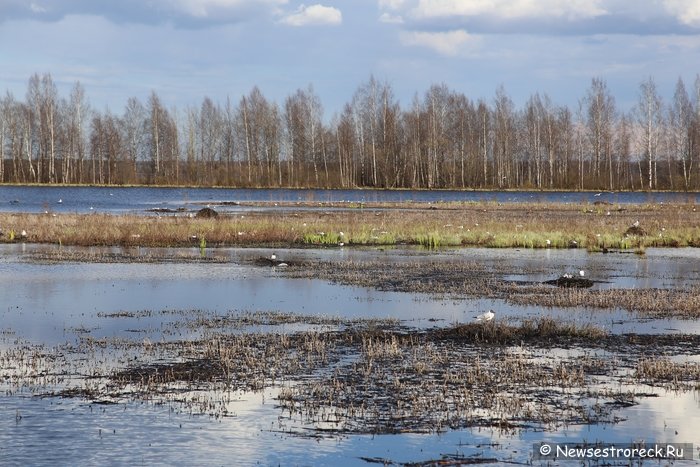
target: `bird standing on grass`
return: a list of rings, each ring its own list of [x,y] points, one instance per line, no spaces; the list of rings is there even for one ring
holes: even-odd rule
[[[485,323],[493,320],[495,316],[495,312],[493,310],[489,310],[489,311],[480,315],[476,317],[476,321],[480,323]]]

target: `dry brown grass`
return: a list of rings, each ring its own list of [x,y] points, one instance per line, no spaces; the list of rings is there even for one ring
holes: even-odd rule
[[[612,310],[621,309],[646,317],[693,319],[700,317],[700,288],[650,289],[632,289],[618,288],[601,290],[576,288],[564,288],[535,283],[518,284],[503,280],[503,275],[508,274],[510,267],[507,263],[490,265],[487,269],[483,264],[471,261],[417,261],[401,262],[373,261],[344,261],[322,262],[315,261],[304,264],[297,268],[291,268],[285,273],[292,277],[307,278],[320,278],[342,284],[375,288],[381,290],[442,295],[462,297],[467,296],[483,298],[500,299],[512,304],[553,308],[581,307]]]
[[[634,376],[636,380],[652,385],[665,385],[677,390],[686,389],[700,389],[700,363],[696,362],[674,362],[667,358],[646,358],[640,360],[637,364]]]
[[[541,319],[514,325],[493,322],[485,325],[464,325],[428,330],[400,327],[394,321],[348,320],[268,313],[210,315],[182,310],[183,325],[202,332],[204,338],[169,341],[130,340],[119,338],[91,338],[89,330],[81,330],[75,343],[49,348],[20,344],[0,352],[0,381],[6,393],[23,392],[85,398],[98,403],[116,403],[135,400],[167,405],[175,410],[221,417],[230,415],[232,393],[239,391],[256,391],[276,387],[279,391],[276,401],[280,410],[277,429],[296,434],[431,432],[452,428],[487,427],[510,432],[524,428],[551,429],[566,424],[614,422],[616,410],[644,396],[621,389],[630,380],[682,390],[692,389],[690,383],[698,379],[698,364],[675,363],[651,355],[683,354],[685,346],[693,353],[699,344],[696,336],[617,336],[595,329]],[[246,325],[307,323],[311,326],[322,324],[327,330],[311,329],[285,334],[280,328],[262,332],[245,332]],[[604,349],[612,355],[602,358],[589,353],[553,354],[552,349]]]
[[[520,305],[532,305],[548,307],[586,307],[604,309],[622,309],[639,314],[646,317],[673,317],[687,319],[696,319],[700,317],[700,288],[696,287],[685,289],[623,289],[591,290],[571,288],[567,289],[554,289],[546,287],[530,287],[527,293],[517,293],[509,296],[509,302]]]
[[[597,250],[608,248],[640,248],[652,246],[700,246],[700,212],[693,211],[694,205],[672,205],[627,206],[622,210],[602,208],[593,205],[539,204],[453,203],[434,209],[403,203],[379,210],[359,209],[324,211],[322,206],[313,210],[254,212],[209,219],[201,219],[178,216],[144,216],[128,215],[26,214],[0,213],[0,227],[4,234],[0,241],[9,242],[9,232],[15,231],[15,241],[19,241],[19,232],[26,229],[29,242],[80,245],[198,246],[201,239],[205,237],[207,246],[230,245],[293,245],[316,243],[324,245],[350,244],[423,244],[429,246],[461,245],[490,247],[565,248],[572,246]],[[637,219],[648,236],[625,236],[626,231]]]

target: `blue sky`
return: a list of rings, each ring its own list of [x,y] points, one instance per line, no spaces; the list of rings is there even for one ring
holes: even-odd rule
[[[131,95],[144,100],[154,89],[166,104],[176,106],[199,105],[205,95],[222,104],[229,95],[235,103],[256,84],[267,97],[281,104],[286,96],[312,83],[329,117],[351,99],[355,89],[372,75],[391,84],[404,109],[410,106],[416,91],[421,96],[432,83],[443,83],[475,100],[481,98],[490,102],[500,84],[520,107],[534,92],[547,93],[555,103],[575,108],[595,76],[605,80],[619,107],[628,110],[636,101],[640,82],[652,75],[664,99],[671,99],[679,75],[690,91],[700,67],[700,0],[323,0],[319,3],[277,0],[0,0],[0,91],[8,90],[23,100],[28,79],[32,73],[50,72],[64,97],[76,79],[82,82],[93,107],[120,113]]]

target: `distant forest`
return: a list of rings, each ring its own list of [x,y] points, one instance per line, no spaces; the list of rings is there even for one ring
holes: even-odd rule
[[[653,190],[700,190],[700,75],[689,93],[682,79],[678,80],[672,102],[663,102],[652,77],[640,83],[638,102],[630,112],[619,111],[605,81],[595,77],[574,109],[554,104],[546,94],[534,93],[522,108],[516,108],[503,86],[496,90],[494,98],[474,100],[443,85],[434,85],[407,105],[399,105],[390,84],[371,78],[360,86],[340,112],[326,120],[323,106],[312,86],[295,91],[280,104],[268,100],[257,87],[236,101],[215,102],[205,96],[199,106],[176,109],[165,104],[154,90],[146,102],[130,97],[119,114],[91,108],[84,87],[76,82],[68,96],[60,96],[50,73],[30,77],[24,102],[8,92],[0,101],[0,180],[6,183],[98,184],[154,184],[251,187],[422,188]]]

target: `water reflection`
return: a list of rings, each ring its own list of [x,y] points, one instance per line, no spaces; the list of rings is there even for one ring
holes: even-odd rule
[[[42,398],[10,393],[0,397],[0,464],[56,465],[69,459],[71,464],[177,464],[185,456],[200,465],[245,464],[320,464],[367,465],[360,457],[389,459],[398,462],[426,461],[448,453],[529,462],[532,443],[542,441],[585,441],[628,442],[637,440],[691,442],[700,429],[699,392],[671,393],[644,386],[644,392],[657,392],[659,397],[641,398],[639,405],[624,410],[624,420],[614,425],[566,426],[554,432],[524,431],[515,436],[490,429],[453,430],[442,434],[306,438],[289,435],[278,429],[279,410],[274,405],[275,389],[234,395],[229,407],[231,416],[220,419],[192,415],[177,407],[134,402],[111,405],[90,404],[80,399]],[[223,249],[212,252],[231,261],[226,263],[115,264],[92,263],[39,264],[26,261],[27,254],[55,247],[4,245],[0,249],[0,331],[0,349],[13,346],[19,339],[52,345],[75,339],[77,329],[86,329],[92,337],[116,336],[170,338],[161,331],[183,318],[183,314],[162,310],[200,310],[204,313],[265,310],[350,317],[393,317],[418,327],[470,321],[483,309],[497,308],[499,319],[513,320],[550,315],[558,319],[583,323],[593,322],[614,332],[700,332],[698,321],[642,320],[626,312],[579,309],[551,309],[511,306],[499,301],[433,297],[335,285],[322,280],[290,280],[272,269],[249,266],[252,259],[272,253],[267,249]],[[335,250],[276,250],[279,256],[288,259],[415,261],[466,260],[491,265],[510,264],[510,280],[537,281],[549,279],[560,272],[583,269],[597,281],[595,287],[688,287],[700,285],[699,250],[648,250],[646,256],[589,254],[583,251],[525,250],[447,250],[435,253],[418,250],[339,249]],[[135,312],[129,317],[109,316],[120,311]]]
[[[627,312],[578,309],[550,309],[509,305],[501,301],[446,298],[439,300],[424,295],[389,292],[331,284],[323,280],[304,280],[288,279],[269,268],[254,267],[249,264],[256,257],[269,256],[271,249],[219,249],[214,254],[229,258],[231,263],[196,263],[138,264],[74,263],[38,264],[26,261],[26,254],[52,247],[27,245],[24,252],[15,245],[2,245],[1,249],[0,276],[9,279],[0,284],[0,330],[12,330],[34,342],[55,343],[63,339],[65,329],[82,327],[93,330],[95,336],[114,336],[128,329],[157,329],[177,318],[158,311],[196,309],[222,313],[231,310],[270,310],[306,314],[320,314],[344,317],[366,317],[395,318],[419,326],[432,326],[436,321],[445,323],[468,322],[485,309],[497,308],[501,319],[517,319],[547,315],[563,320],[596,323],[614,332],[700,332],[700,323],[684,320],[643,320]],[[507,262],[515,273],[505,276],[510,281],[541,281],[555,277],[561,272],[583,269],[596,281],[595,288],[626,287],[690,287],[700,285],[700,270],[696,266],[700,255],[697,250],[650,250],[646,256],[589,254],[584,251],[519,250],[491,250],[479,249],[449,250],[432,254],[414,249],[387,251],[346,249],[342,250],[276,250],[279,257],[295,261],[311,259],[335,260],[430,261],[462,259],[495,266]],[[132,319],[101,319],[97,313],[153,310],[153,315]],[[144,256],[154,251],[144,249]]]
[[[385,459],[400,463],[435,460],[446,454],[529,462],[532,444],[538,442],[586,442],[627,443],[643,440],[650,442],[694,442],[700,426],[700,393],[660,394],[664,397],[642,399],[638,405],[625,410],[625,420],[613,425],[568,426],[555,432],[523,431],[516,437],[493,429],[450,431],[440,434],[365,435],[337,438],[307,438],[288,435],[275,429],[278,412],[273,403],[274,391],[256,394],[241,394],[231,405],[236,415],[217,420],[181,413],[169,407],[135,403],[102,406],[69,399],[12,396],[0,398],[0,458],[4,465],[60,465],[69,460],[72,465],[140,464],[145,465],[173,465],[181,463],[185,457],[198,465],[335,465],[369,465],[359,457]]]

